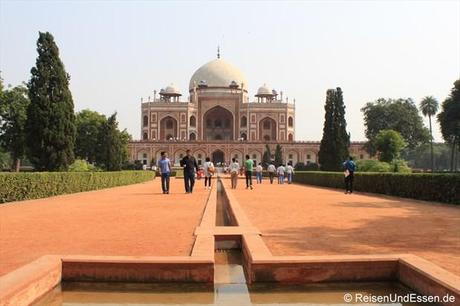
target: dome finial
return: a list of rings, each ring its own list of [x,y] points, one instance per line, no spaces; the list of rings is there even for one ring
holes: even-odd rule
[[[220,59],[220,47],[218,44],[217,51],[217,58]]]

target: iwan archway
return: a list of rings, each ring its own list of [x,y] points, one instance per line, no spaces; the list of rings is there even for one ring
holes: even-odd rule
[[[233,117],[232,113],[228,110],[220,106],[216,106],[205,113],[203,121],[203,125],[204,135],[205,140],[234,140],[233,129]]]
[[[223,163],[225,161],[225,157],[224,152],[220,150],[217,150],[212,153],[212,162],[215,164]]]

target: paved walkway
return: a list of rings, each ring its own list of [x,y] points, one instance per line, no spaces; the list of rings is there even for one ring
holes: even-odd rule
[[[165,195],[161,193],[160,181],[158,178],[151,182],[102,190],[13,203],[0,206],[0,276],[43,255],[50,254],[151,256],[179,255],[188,256],[194,243],[193,233],[200,220],[209,192],[204,190],[203,184],[199,182],[194,194],[184,194],[183,179],[171,179],[171,195]]]
[[[272,185],[266,180],[260,185],[256,185],[254,190],[245,190],[244,180],[240,179],[238,189],[233,192],[253,224],[261,230],[265,242],[274,255],[316,255],[411,253],[422,257],[460,276],[460,207],[394,198],[353,194],[345,195],[342,191],[298,185]],[[226,179],[225,184],[230,185],[230,181]]]
[[[264,241],[274,255],[314,255],[410,253],[423,257],[460,276],[460,207],[367,195],[346,195],[336,190],[297,185],[269,185],[266,181],[251,191],[244,188],[244,180],[240,179],[238,189],[233,193],[242,206],[252,223],[262,232]],[[199,224],[209,192],[204,190],[202,182],[198,182],[194,195],[183,194],[183,179],[172,179],[172,192],[169,196],[160,193],[160,179],[151,182],[103,190],[0,205],[0,276],[45,254],[153,256],[189,256],[194,241],[193,232]],[[223,181],[229,186],[229,179]]]

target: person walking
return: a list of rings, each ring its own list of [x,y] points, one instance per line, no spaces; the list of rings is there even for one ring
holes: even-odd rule
[[[240,170],[240,166],[236,159],[234,158],[232,158],[232,162],[230,165],[230,169],[229,169],[231,177],[231,187],[232,189],[236,189],[237,185],[239,172]]]
[[[348,160],[343,163],[343,165],[345,169],[344,173],[345,177],[345,194],[350,193],[350,195],[353,191],[353,189],[354,173],[356,169],[356,165],[354,161],[353,162],[353,157],[350,156]]]
[[[209,157],[206,157],[205,162],[203,168],[205,180],[205,188],[206,190],[211,189],[211,179],[215,172],[215,168]]]
[[[286,172],[288,180],[288,184],[291,184],[292,182],[294,171],[294,169],[291,162],[289,162],[286,168]]]
[[[259,163],[256,168],[256,179],[258,184],[261,184],[262,182],[263,172],[263,168],[261,163]]]
[[[252,182],[252,176],[253,172],[254,162],[250,157],[249,155],[246,155],[245,168],[246,187],[246,189],[253,189]]]
[[[278,180],[278,184],[284,184],[284,178],[285,172],[285,168],[283,164],[282,164],[277,168]]]
[[[161,158],[158,162],[158,166],[161,177],[161,183],[163,194],[169,194],[170,178],[171,168],[171,163],[165,151],[164,151],[162,152],[161,153]]]
[[[273,162],[270,162],[270,163],[267,168],[268,173],[270,181],[270,184],[273,184],[274,176],[275,178],[276,169],[275,164],[274,166]]]
[[[191,155],[191,152],[188,148],[186,151],[186,156],[181,160],[180,164],[183,168],[184,174],[184,181],[185,189],[186,193],[192,193],[195,182],[195,170],[197,173],[198,169],[198,165],[195,158]]]

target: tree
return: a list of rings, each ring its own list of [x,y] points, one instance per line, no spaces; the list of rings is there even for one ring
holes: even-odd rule
[[[74,107],[71,93],[69,87],[69,81],[70,77],[66,72],[63,64],[59,57],[59,50],[52,35],[48,32],[44,33],[39,32],[37,47],[38,56],[36,62],[36,66],[31,69],[31,78],[28,84],[30,103],[27,112],[26,134],[28,156],[36,170],[59,171],[67,170],[74,160],[74,146],[76,133]]]
[[[429,169],[431,166],[431,148],[430,144],[423,144],[411,150],[404,149],[401,155],[404,160],[407,160],[408,164],[413,168],[422,169]],[[435,170],[446,170],[450,169],[450,161],[451,151],[449,145],[445,143],[433,143],[434,162]]]
[[[127,162],[128,161],[129,153],[128,144],[131,140],[132,142],[132,136],[128,133],[127,129],[122,130],[124,131],[119,132],[120,137],[121,141],[122,153],[121,159],[122,157],[122,162],[123,164]]]
[[[126,159],[127,155],[126,145],[130,137],[126,131],[120,132],[118,129],[118,123],[116,119],[116,112],[108,118],[108,119],[102,126],[99,134],[98,141],[99,142],[98,151],[97,164],[108,171],[117,171],[121,170],[122,165]]]
[[[348,147],[350,146],[350,136],[346,130],[345,109],[345,105],[343,99],[343,94],[341,88],[338,87],[336,90],[334,103],[335,107],[334,126],[334,130],[336,133],[336,140],[335,138],[337,144],[336,148],[337,150],[336,154],[340,162],[340,166],[339,171],[341,168],[341,164],[349,155]]]
[[[395,159],[399,158],[401,151],[404,147],[406,145],[404,140],[400,133],[396,131],[392,130],[381,130],[377,135],[375,139],[375,144],[376,148],[379,153],[379,160],[385,162],[391,162]]]
[[[12,160],[11,168],[18,172],[20,168],[20,160],[25,156],[26,142],[26,137],[25,126],[27,118],[27,108],[29,104],[29,100],[27,96],[27,88],[21,85],[2,92],[0,99],[0,118],[0,144],[5,150],[9,152]]]
[[[441,111],[437,117],[441,127],[441,132],[443,137],[445,141],[451,145],[451,171],[454,171],[456,168],[456,161],[455,156],[456,150],[456,146],[458,146],[460,141],[460,79],[456,80],[449,96],[442,104]]]
[[[270,148],[268,144],[266,144],[266,146],[265,150],[263,154],[262,161],[264,169],[265,168],[269,167],[268,166],[271,162],[271,152]]]
[[[10,166],[11,164],[10,157],[9,153],[4,151],[4,149],[0,147],[0,171],[1,171],[6,168]]]
[[[76,157],[87,161],[90,163],[95,163],[97,158],[98,140],[98,136],[103,125],[107,120],[106,116],[90,110],[86,109],[76,114],[76,130],[75,155]]]
[[[375,155],[376,151],[374,142],[376,136],[381,130],[390,129],[399,132],[407,143],[409,148],[414,148],[419,144],[428,142],[430,136],[427,128],[423,125],[423,121],[414,102],[410,99],[385,99],[381,98],[373,102],[368,102],[361,110],[364,114],[364,120],[366,129],[365,132],[368,142],[366,146],[368,151],[371,155]]]
[[[438,109],[438,101],[432,96],[428,96],[424,98],[423,98],[421,102],[420,103],[420,109],[422,113],[424,116],[428,116],[429,120],[430,141],[431,151],[431,169],[433,172],[434,168],[434,162],[433,143],[432,126],[431,117],[435,115],[437,113]]]
[[[283,160],[282,149],[281,145],[277,144],[275,148],[274,159],[275,166],[277,167],[282,164],[283,164]]]
[[[328,171],[339,171],[342,167],[342,163],[349,155],[348,149],[350,140],[350,136],[346,131],[345,108],[342,91],[340,88],[327,90],[325,108],[325,118],[323,130],[323,135],[320,146],[318,157],[321,170]]]

